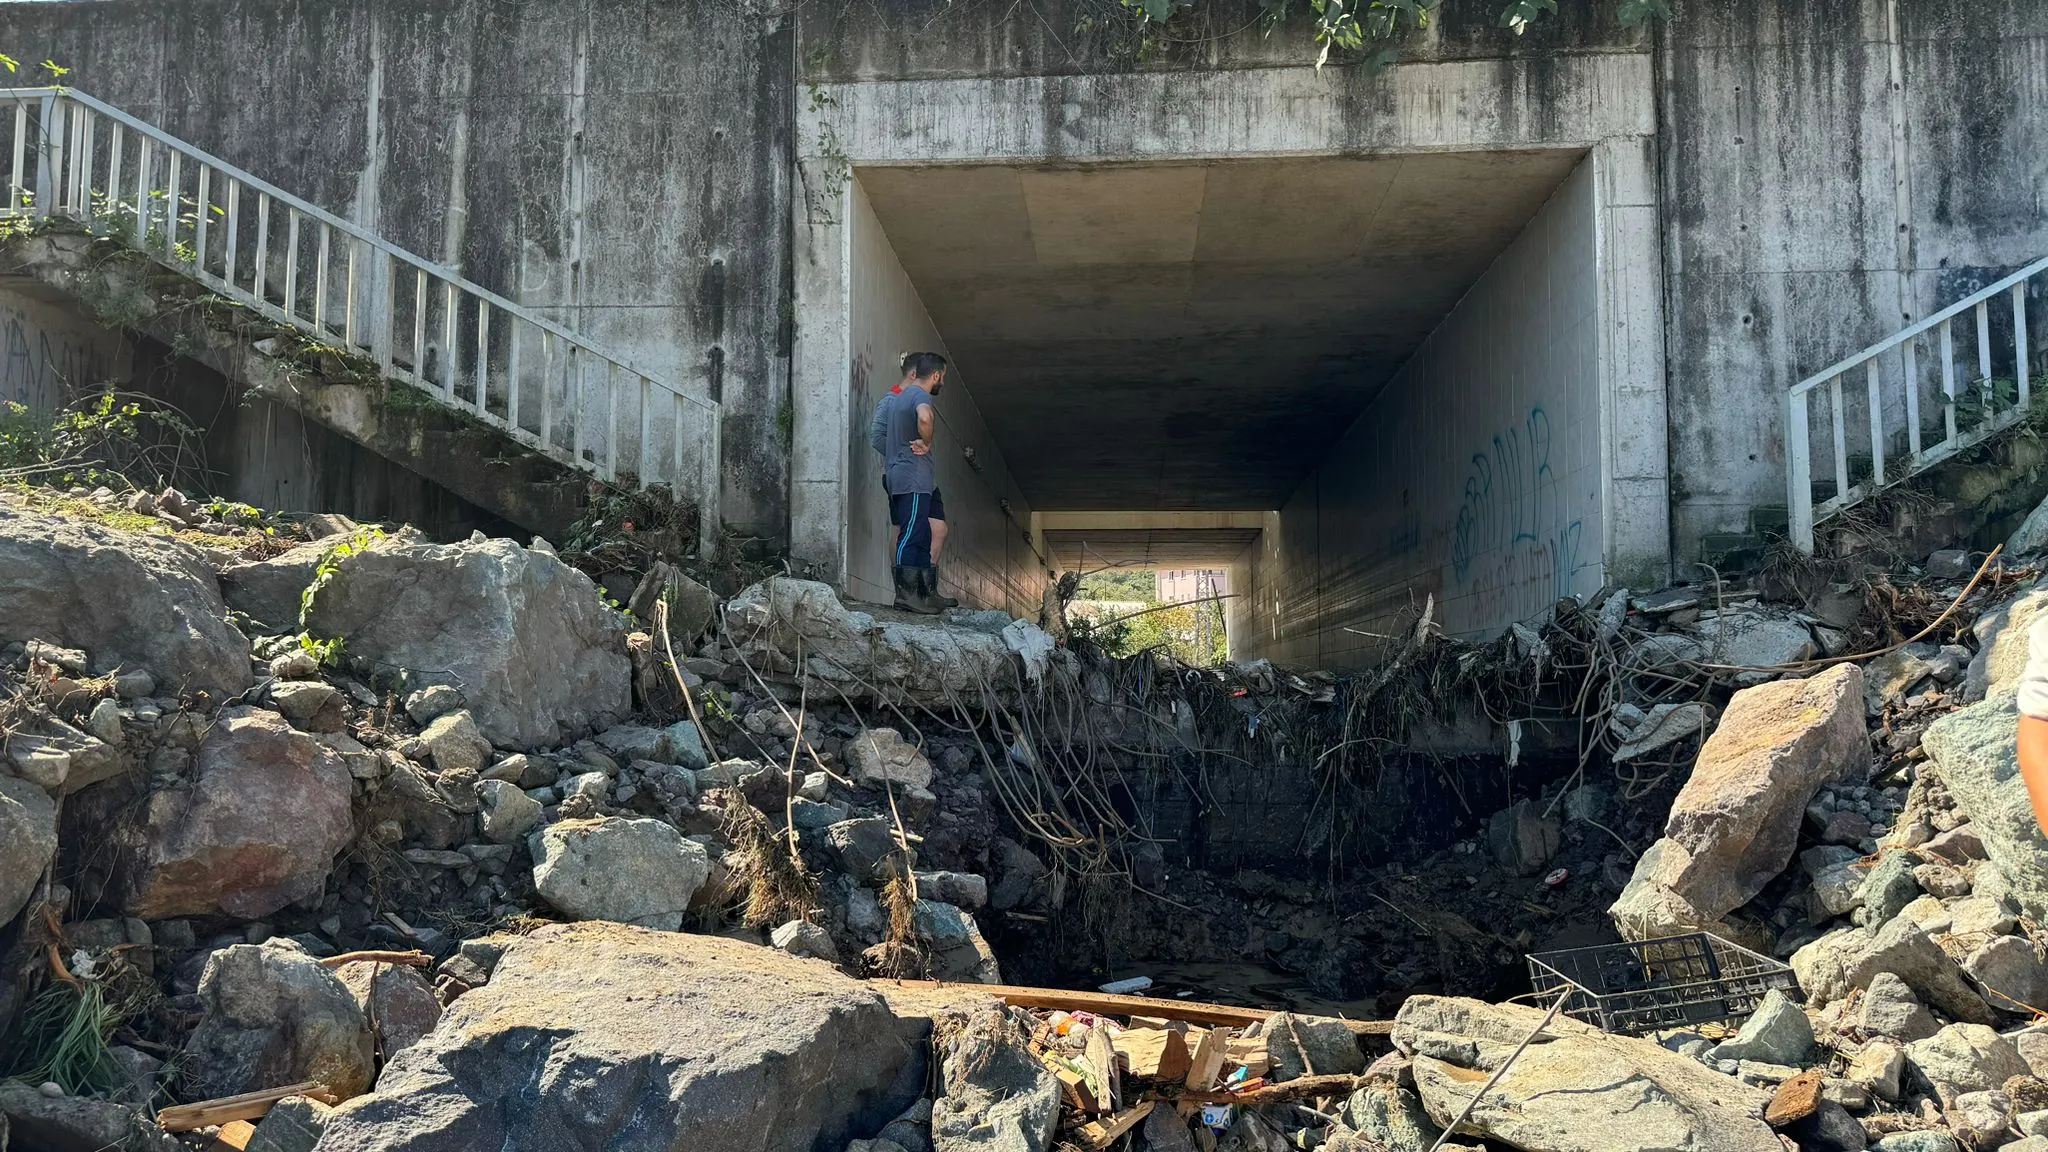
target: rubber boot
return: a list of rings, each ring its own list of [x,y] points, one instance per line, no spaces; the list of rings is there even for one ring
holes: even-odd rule
[[[940,579],[939,570],[936,565],[925,570],[925,590],[930,600],[940,609],[955,608],[959,606],[959,599],[940,594]]]
[[[922,574],[930,570],[897,566],[892,569],[895,595],[894,608],[919,614],[936,615],[940,610],[929,598],[923,589],[924,578]]]

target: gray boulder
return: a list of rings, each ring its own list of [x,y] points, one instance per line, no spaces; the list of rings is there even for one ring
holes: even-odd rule
[[[250,686],[249,641],[228,620],[214,573],[193,549],[161,535],[120,531],[93,522],[29,513],[0,503],[0,645],[37,639],[86,651],[99,667],[123,666],[149,669],[165,694],[204,691],[220,701]]]
[[[1771,989],[1735,1037],[1716,1046],[1711,1053],[1712,1060],[1753,1061],[1778,1065],[1803,1066],[1814,1046],[1815,1038],[1811,1023],[1801,1007],[1777,989]]]
[[[121,864],[113,877],[125,911],[148,920],[192,915],[265,916],[322,890],[335,857],[354,839],[353,780],[340,755],[273,712],[242,706],[223,710],[200,743],[190,784],[155,790],[139,803],[120,805],[113,818],[111,838]]]
[[[1904,1042],[1917,1041],[1931,1036],[1940,1028],[1938,1023],[1905,982],[1892,972],[1882,971],[1873,975],[1856,1009],[1853,1025],[1867,1037],[1882,1037]]]
[[[1962,969],[1984,989],[1985,998],[1995,1007],[2003,1011],[2021,1015],[2032,1015],[2032,1005],[2048,1004],[2048,953],[2030,939],[2019,936],[1998,936],[1982,944],[1962,962]]]
[[[374,1094],[345,1102],[332,1115],[318,1147],[323,1152],[550,1152],[572,1148],[603,1148],[616,1152],[674,1152],[679,1149],[745,1149],[751,1152],[808,1152],[815,1148],[842,1148],[855,1132],[873,1132],[915,1098],[924,1080],[905,1024],[898,1022],[876,991],[818,964],[731,940],[592,923],[550,926],[511,941],[486,984],[453,1001],[433,1034],[397,1055],[383,1071]]]
[[[898,788],[929,788],[934,775],[932,766],[919,747],[906,742],[894,728],[865,729],[845,744],[844,756],[857,784],[875,787],[893,785]]]
[[[269,635],[296,632],[299,628],[304,591],[314,582],[321,559],[338,543],[333,538],[302,543],[267,560],[232,563],[220,570],[220,583],[227,605],[251,618]]]
[[[341,732],[346,722],[345,704],[340,690],[324,682],[314,680],[283,681],[272,686],[270,693],[272,704],[296,727],[307,732],[326,733]]]
[[[1271,1067],[1270,1080],[1283,1081],[1309,1075],[1348,1074],[1365,1070],[1366,1060],[1354,1033],[1339,1019],[1280,1012],[1268,1017],[1261,1027]]]
[[[2025,593],[2006,603],[1987,611],[1973,623],[1973,632],[1979,649],[1966,668],[1962,699],[1973,702],[1994,698],[2016,689],[2027,661],[2031,627],[2048,607],[2048,589],[2037,589]]]
[[[331,970],[356,1000],[372,1028],[379,1057],[385,1060],[432,1032],[441,1014],[441,1006],[432,988],[416,970],[408,966],[370,961],[353,961]]]
[[[471,712],[464,710],[456,710],[441,715],[431,721],[421,733],[420,738],[427,747],[436,768],[442,771],[465,771],[481,775],[491,758],[492,750],[490,742],[482,735]]]
[[[1662,838],[1640,860],[1629,884],[1609,912],[1619,931],[1628,939],[1646,939],[1711,927],[1757,894],[1791,862],[1804,809],[1824,782],[1846,776],[1862,779],[1868,764],[1861,675],[1855,665],[1841,665],[1805,680],[1780,681],[1744,689],[1733,697],[1719,725],[1703,746],[1691,775],[1675,800]]]
[[[1979,995],[1968,985],[1954,961],[1923,933],[1910,917],[1901,915],[1875,930],[1852,928],[1831,933],[1798,949],[1788,961],[1809,1004],[1820,1007],[1844,998],[1853,990],[1868,987],[1879,973],[1892,973],[1921,996],[1925,1002],[1957,1019],[1990,1024],[1997,1017]]]
[[[277,1102],[256,1126],[256,1130],[249,1140],[246,1152],[312,1152],[325,1128],[332,1111],[331,1107],[305,1097],[291,1096]]]
[[[1783,1152],[1777,1137],[1760,1118],[1770,1096],[1647,1040],[1607,1034],[1574,1020],[1557,1018],[1545,1031],[1546,1040],[1531,1045],[1493,1090],[1480,1097],[1460,1135],[1480,1136],[1518,1149],[1632,1152],[1653,1148],[1709,1152]],[[1412,1057],[1417,1093],[1433,1123],[1444,1127],[1460,1115],[1488,1078],[1542,1020],[1542,1010],[1447,997],[1410,996],[1397,1015],[1393,1042]]]
[[[2037,825],[2017,761],[2017,707],[2010,691],[1936,719],[1921,738],[1933,768],[1980,839],[1986,854],[2008,881],[2020,907],[2038,919],[2048,915],[2048,846]]]
[[[674,827],[659,820],[614,818],[562,821],[545,828],[538,837],[539,849],[533,875],[537,893],[558,910],[577,919],[610,920],[666,931],[677,931],[693,896],[709,877],[709,858],[703,846],[686,838]]]
[[[935,1152],[1046,1152],[1051,1147],[1059,1110],[1060,1093],[1057,1078],[1030,1052],[1028,1031],[1004,1007],[989,1003],[964,1016],[940,1021],[937,1029],[944,1093],[933,1105],[932,1133]]]
[[[1495,861],[1517,875],[1528,876],[1541,872],[1562,845],[1562,825],[1554,816],[1544,816],[1541,805],[1525,799],[1490,816],[1487,828],[1488,846]]]
[[[0,774],[0,926],[9,923],[22,910],[58,847],[56,806],[43,789],[27,781]]]
[[[860,883],[869,884],[884,882],[888,877],[882,863],[898,853],[893,824],[880,816],[836,822],[825,829],[825,839],[829,848],[838,858],[843,871]]]
[[[1866,909],[1865,923],[1874,926],[1883,924],[1896,916],[1922,893],[1914,873],[1920,859],[1909,850],[1895,849],[1884,853],[1865,879],[1856,897],[1857,902]]]
[[[372,1033],[354,996],[338,978],[291,939],[277,937],[261,945],[237,945],[218,950],[208,958],[198,991],[204,1015],[183,1050],[186,1092],[194,1098],[222,1097],[310,1080],[324,1083],[339,1096],[352,1096],[368,1089],[374,1070]]]
[[[25,1152],[101,1152],[108,1149],[123,1152],[185,1152],[185,1145],[160,1130],[143,1112],[103,1100],[73,1096],[47,1097],[34,1084],[0,1079],[0,1140],[12,1139],[1,1146]]]
[[[487,779],[477,783],[480,828],[486,839],[495,844],[512,844],[524,837],[540,820],[544,812],[543,806],[524,792],[514,783],[499,779]]]
[[[1906,1060],[1930,1083],[1959,1093],[2000,1088],[2011,1077],[2032,1075],[2030,1070],[2010,1040],[1983,1024],[1957,1023],[1943,1027],[1935,1036],[1905,1045]]]
[[[503,539],[445,545],[387,539],[341,559],[327,583],[317,591],[305,616],[307,630],[317,637],[344,637],[350,656],[416,671],[460,688],[484,737],[497,746],[526,750],[559,745],[567,734],[608,725],[631,711],[631,673],[624,618],[602,604],[591,579],[551,555]]]
[[[1396,1152],[1425,1152],[1443,1134],[1414,1093],[1404,1088],[1373,1083],[1353,1093],[1340,1109],[1340,1117],[1348,1128]]]

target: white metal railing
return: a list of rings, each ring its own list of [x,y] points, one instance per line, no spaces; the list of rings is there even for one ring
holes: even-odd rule
[[[2026,292],[2048,268],[2043,258],[1795,385],[1787,394],[1787,479],[1791,539],[1803,552],[1815,549],[1815,524],[1888,486],[1942,461],[2022,419],[2030,401],[2032,367]],[[1829,417],[1832,472],[1831,496],[1815,503],[1810,398],[1823,389]],[[1975,363],[1957,366],[1954,320],[1966,313],[1974,313]],[[1852,463],[1849,431],[1853,409],[1860,408],[1868,429],[1869,461]],[[1939,423],[1923,427],[1923,398],[1933,400]],[[1860,369],[1864,386],[1845,389],[1842,382]],[[1886,422],[1895,417],[1903,426],[1896,432]],[[2010,329],[1994,333],[2001,321]]]
[[[221,295],[327,343],[374,360],[387,379],[401,381],[559,461],[613,483],[629,476],[643,488],[661,482],[699,505],[700,547],[706,556],[715,551],[720,523],[720,406],[597,346],[569,329],[90,96],[65,88],[2,89],[0,103],[0,163],[10,163],[10,189],[0,215],[73,218],[134,245]]]

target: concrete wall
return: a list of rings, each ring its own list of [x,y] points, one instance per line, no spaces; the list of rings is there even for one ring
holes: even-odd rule
[[[856,179],[848,187],[850,358],[846,373],[851,418],[847,428],[847,591],[857,599],[886,604],[893,598],[890,572],[893,535],[880,474],[880,460],[868,442],[869,418],[876,403],[899,381],[898,358],[903,351],[948,351]],[[941,562],[944,590],[967,604],[1034,616],[1043,589],[1045,567],[1028,541],[1029,510],[977,408],[967,380],[954,370],[935,401],[938,418],[936,468],[946,504],[949,535]],[[974,468],[963,449],[974,450]]]
[[[74,69],[67,82],[534,308],[724,406],[725,516],[776,540],[786,533],[789,422],[787,346],[794,317],[788,305],[789,129],[794,98],[789,27],[784,19],[718,0],[103,0],[99,2],[0,4],[0,41],[19,60],[54,59]]]
[[[0,288],[0,404],[21,404],[36,412],[49,413],[105,382],[126,388],[131,383],[133,350],[129,340],[61,306],[21,290]]]
[[[1595,178],[1591,160],[1572,175],[1389,384],[1262,534],[1253,574],[1256,618],[1243,638],[1245,655],[1316,667],[1356,665],[1386,644],[1353,631],[1394,634],[1400,614],[1418,612],[1433,598],[1438,623],[1449,633],[1481,637],[1544,611],[1560,597],[1596,593],[1602,584],[1603,494]]]

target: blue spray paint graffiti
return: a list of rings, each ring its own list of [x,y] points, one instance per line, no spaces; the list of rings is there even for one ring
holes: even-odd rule
[[[1578,566],[1584,524],[1565,515],[1561,481],[1552,468],[1552,429],[1547,410],[1536,405],[1521,427],[1510,427],[1493,436],[1488,449],[1473,454],[1454,530],[1451,567],[1459,590],[1472,598],[1473,627],[1495,627],[1536,614],[1570,591],[1572,574]]]

